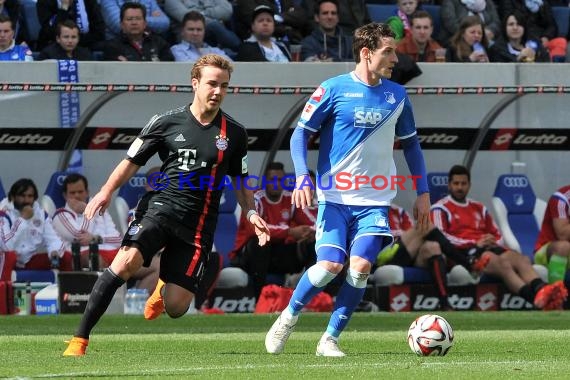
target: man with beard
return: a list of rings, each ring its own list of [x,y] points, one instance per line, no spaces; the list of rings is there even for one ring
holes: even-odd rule
[[[484,205],[467,197],[471,186],[469,169],[460,165],[456,165],[451,168],[448,177],[449,195],[445,197],[432,206],[431,215],[434,223],[455,246],[467,255],[481,252],[491,257],[483,272],[501,279],[509,290],[523,298],[538,309],[549,310],[560,309],[567,296],[567,290],[562,281],[558,281],[548,285],[542,281],[533,268],[528,258],[520,253],[503,246],[503,239],[490,213]]]
[[[53,229],[52,220],[41,207],[37,201],[38,197],[37,187],[31,179],[21,178],[13,184],[6,199],[0,205],[0,243],[3,249],[7,251],[4,265],[9,273],[13,268],[40,270],[48,270],[54,267],[64,270],[72,270],[72,261],[70,252],[64,252],[64,244]]]

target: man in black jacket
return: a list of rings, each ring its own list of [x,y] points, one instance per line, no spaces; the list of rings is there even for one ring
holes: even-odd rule
[[[104,48],[104,60],[109,61],[174,61],[170,48],[167,42],[159,36],[146,31],[146,10],[144,4],[128,2],[123,4],[120,15],[121,23],[121,35],[114,39],[107,41]]]
[[[253,14],[251,27],[252,31],[252,36],[241,44],[236,59],[238,61],[258,61],[281,62],[287,62],[292,61],[291,54],[286,45],[276,40],[273,36],[275,28],[274,13],[271,7],[263,5],[256,7]]]

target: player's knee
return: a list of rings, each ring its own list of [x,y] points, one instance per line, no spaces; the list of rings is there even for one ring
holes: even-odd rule
[[[171,309],[167,307],[164,309],[169,317],[174,319],[179,318],[186,314],[186,313],[188,309],[187,307],[186,310],[183,310],[179,308],[177,308],[174,310]]]
[[[420,246],[419,251],[420,255],[424,257],[429,257],[437,255],[441,255],[441,249],[439,243],[434,241],[426,241]]]
[[[174,319],[179,318],[186,314],[189,308],[189,304],[187,304],[183,302],[169,302],[168,303],[166,299],[164,300],[165,304],[165,310],[167,314],[169,317]]]
[[[570,252],[570,242],[568,241],[555,241],[551,243],[550,250],[552,253],[557,255],[566,257],[569,256]]]
[[[367,284],[369,273],[357,271],[349,267],[347,275],[346,280],[349,284],[350,285],[356,288],[365,288]]]
[[[340,266],[340,270],[336,271],[331,271],[329,266],[325,268],[319,264],[314,264],[316,265],[311,266],[307,271],[308,278],[312,285],[318,288],[324,287],[333,280],[342,269],[342,264],[336,264]]]

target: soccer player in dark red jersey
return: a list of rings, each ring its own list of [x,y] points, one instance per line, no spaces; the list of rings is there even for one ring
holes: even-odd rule
[[[162,173],[153,186],[156,190],[145,195],[144,204],[131,223],[116,258],[95,283],[79,327],[63,356],[84,356],[90,333],[109,305],[116,290],[142,266],[149,265],[154,254],[162,248],[160,277],[163,282],[158,284],[157,291],[170,318],[176,318],[185,314],[208,268],[221,195],[227,174],[233,178],[233,184],[239,204],[246,211],[247,219],[254,227],[260,245],[264,245],[270,238],[267,223],[256,213],[252,191],[242,182],[248,177],[247,152],[247,134],[244,128],[220,109],[228,88],[233,67],[227,60],[218,55],[204,55],[194,65],[191,72],[191,81],[195,95],[192,104],[153,117],[140,133],[127,152],[127,158],[120,162],[98,194],[94,196],[85,209],[85,216],[90,220],[97,212],[102,213],[109,206],[112,194],[157,152],[163,162],[161,169]]]

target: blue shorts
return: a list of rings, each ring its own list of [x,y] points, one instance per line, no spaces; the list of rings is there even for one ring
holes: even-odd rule
[[[350,252],[354,241],[364,236],[378,235],[392,238],[389,223],[388,212],[389,206],[362,206],[346,205],[325,202],[318,205],[318,214],[316,224],[316,247],[317,257],[319,257],[319,248],[327,246],[336,248],[344,252],[347,256],[352,255],[363,256],[357,252]]]

